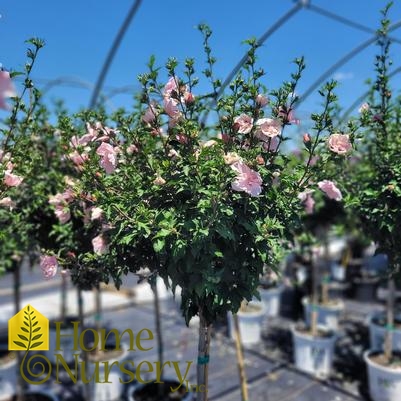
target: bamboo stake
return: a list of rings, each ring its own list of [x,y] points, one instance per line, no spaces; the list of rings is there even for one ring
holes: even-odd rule
[[[95,321],[96,331],[98,332],[99,340],[100,338],[101,322],[102,318],[101,309],[102,309],[101,300],[101,290],[100,283],[99,285],[95,290]],[[96,355],[98,355],[99,351],[99,347],[101,347],[100,342],[101,341],[99,341],[95,351]]]
[[[329,282],[329,278],[327,274],[326,273],[322,281],[322,303],[323,305],[327,305],[329,301],[329,294],[328,296],[329,290],[328,284]]]
[[[393,347],[392,345],[393,341],[394,319],[394,314],[395,292],[395,287],[394,278],[390,277],[388,281],[388,287],[387,310],[387,325],[384,348],[386,359],[390,362],[393,356]]]
[[[20,265],[15,261],[14,268],[14,299],[15,313],[19,312],[21,308],[21,296],[20,289],[21,285],[20,274]],[[23,356],[21,352],[17,352],[17,367],[16,365],[17,373],[17,379],[16,394],[17,396],[16,401],[23,401],[24,395],[25,384],[19,370],[21,365]]]
[[[242,346],[241,335],[239,327],[239,322],[237,314],[233,314],[234,330],[234,334],[236,350],[238,366],[239,374],[240,378],[241,388],[242,401],[248,401],[248,388],[246,374],[244,364],[243,350]]]
[[[346,251],[343,256],[341,263],[341,265],[345,268],[347,267],[351,259],[352,255],[351,251],[351,247],[352,246],[348,245]]]
[[[207,323],[206,319],[203,314],[202,308],[200,306],[199,313],[199,336],[198,351],[197,374],[197,394],[196,401],[207,401],[208,381],[209,359],[210,342],[211,326]]]
[[[158,356],[159,366],[163,366],[163,346],[162,331],[161,324],[160,307],[160,303],[157,285],[157,277],[152,280],[151,284],[151,288],[153,292],[154,296],[155,319],[156,332],[158,349]],[[162,398],[163,394],[163,388],[159,384],[158,389],[159,397]]]
[[[80,332],[82,332],[84,328],[84,314],[83,305],[82,290],[78,287],[77,286],[78,304],[78,317],[80,322],[81,328]],[[92,401],[92,396],[90,386],[89,384],[83,384],[83,395],[85,400],[88,401]],[[84,365],[84,370],[83,372],[85,376],[85,378],[87,378],[88,368],[88,354],[87,352],[83,352],[83,356],[82,354]],[[81,370],[82,368],[82,363],[81,365]]]
[[[317,277],[318,273],[317,268],[317,263],[315,262],[315,258],[312,252],[311,258],[312,280],[312,294],[311,317],[311,333],[313,337],[317,336],[317,327],[318,313],[317,309],[318,299],[318,281]]]
[[[324,266],[325,270],[329,268],[329,247],[327,230],[323,228],[323,233],[324,255],[323,254],[324,261]],[[322,288],[321,286],[322,292],[322,304],[327,304],[329,300],[328,293],[329,274],[326,272],[324,275],[322,282]]]
[[[60,314],[61,320],[64,324],[64,322],[66,318],[66,311],[67,291],[67,277],[68,273],[66,270],[62,270],[64,271],[61,271],[61,305]]]

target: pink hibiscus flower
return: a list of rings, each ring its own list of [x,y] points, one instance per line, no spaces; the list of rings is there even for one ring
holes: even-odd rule
[[[261,140],[266,142],[270,139],[268,138],[273,138],[279,136],[281,133],[282,126],[281,121],[268,118],[264,118],[257,120],[256,124],[257,126],[256,134],[255,136]]]
[[[181,114],[177,105],[177,101],[171,98],[165,98],[163,102],[164,108],[164,110],[169,117],[175,121],[177,121],[179,118]]]
[[[23,178],[19,176],[12,173],[11,174],[11,170],[6,170],[4,174],[4,184],[9,187],[16,187],[20,185],[22,183],[23,179]]]
[[[106,253],[108,250],[108,246],[107,242],[102,234],[100,234],[92,239],[93,251],[98,254],[100,255]]]
[[[0,207],[5,207],[10,209],[11,210],[15,207],[15,203],[10,197],[6,197],[1,199],[0,200]]]
[[[340,155],[344,155],[351,151],[352,149],[352,145],[350,141],[349,135],[343,134],[333,134],[329,136],[328,141],[328,146],[331,151]]]
[[[234,123],[238,128],[238,132],[243,134],[247,134],[248,133],[252,130],[253,124],[253,118],[245,114],[240,114],[242,115],[238,116],[234,119]]]
[[[106,172],[106,174],[110,174],[114,172],[116,168],[117,164],[117,150],[111,145],[107,143],[103,142],[102,143],[98,148],[96,152],[101,158],[100,163],[101,167],[103,167]]]
[[[0,108],[8,110],[10,108],[9,107],[6,102],[6,99],[12,97],[16,96],[16,92],[8,71],[0,71]]]
[[[298,194],[298,199],[303,203],[305,208],[305,212],[308,214],[312,214],[314,210],[315,202],[315,201],[312,196],[312,193],[315,191],[313,190],[307,190]]]
[[[329,199],[332,199],[338,201],[342,200],[342,196],[341,192],[333,182],[329,180],[324,180],[319,182],[318,181],[318,185],[319,189],[325,193]]]
[[[144,122],[149,124],[156,120],[158,114],[155,101],[154,103],[153,101],[146,110],[142,118],[142,119]]]
[[[178,78],[174,76],[175,77],[170,77],[164,88],[163,92],[163,96],[166,97],[171,97],[171,93],[172,91],[176,91],[178,94],[177,81],[178,83]]]
[[[54,277],[57,273],[58,264],[57,259],[55,256],[46,255],[42,255],[40,258],[40,265],[44,279],[50,279]]]
[[[279,140],[278,137],[274,137],[269,140],[271,141],[263,142],[263,149],[269,152],[276,152],[278,148],[279,144]]]
[[[236,191],[245,192],[254,197],[260,195],[262,188],[262,180],[259,173],[251,169],[245,164],[241,161],[232,164],[231,167],[237,174],[236,179],[232,183],[232,189]]]

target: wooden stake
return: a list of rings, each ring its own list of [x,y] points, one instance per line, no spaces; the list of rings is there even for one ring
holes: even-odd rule
[[[323,305],[327,305],[329,301],[329,297],[328,293],[329,291],[328,282],[329,278],[327,274],[326,274],[322,281],[322,303]]]
[[[20,289],[21,285],[20,280],[20,264],[14,261],[14,301],[15,313],[19,312],[21,308],[21,296]],[[22,362],[23,354],[20,352],[16,352],[17,356],[17,367],[16,365],[17,372],[16,401],[23,401],[24,397],[25,384],[19,370]]]
[[[101,290],[100,283],[99,285],[95,290],[95,314],[96,330],[98,333],[100,339],[100,333],[102,322],[101,323],[102,317],[101,312],[102,314],[101,295]],[[99,343],[97,347],[96,348],[96,354],[99,354],[100,340]]]
[[[80,331],[80,335],[84,328],[84,315],[83,304],[82,291],[78,286],[77,290],[78,310],[78,316],[80,323],[81,330]],[[88,401],[92,401],[92,397],[90,385],[88,384],[83,384],[83,395],[85,400]],[[88,368],[87,370],[88,364],[88,353],[83,351],[82,355],[84,363],[84,372],[85,378],[87,378]],[[81,365],[81,370],[82,368],[82,363]]]
[[[312,336],[317,336],[317,329],[318,313],[317,309],[318,301],[318,277],[317,264],[315,261],[313,254],[311,256],[312,282],[312,298],[311,303],[312,301],[311,310],[311,330]]]
[[[198,351],[197,374],[197,392],[196,401],[207,401],[208,382],[209,358],[210,343],[211,325],[208,324],[203,314],[202,308],[200,306],[199,313],[199,336]]]
[[[158,349],[158,358],[159,366],[163,366],[163,343],[161,323],[160,308],[159,297],[157,285],[157,277],[152,280],[150,285],[154,295],[155,320],[156,332],[157,341]],[[163,394],[163,388],[160,384],[158,387],[158,391],[160,399],[162,398]]]
[[[393,356],[393,348],[392,344],[393,342],[394,320],[394,314],[395,292],[395,287],[394,278],[390,277],[388,281],[388,287],[387,310],[387,324],[385,340],[384,348],[385,352],[386,359],[390,362]]]
[[[248,388],[246,375],[244,363],[242,343],[241,339],[241,335],[239,327],[238,315],[233,313],[234,330],[234,334],[236,350],[238,366],[241,388],[242,401],[248,401]]]
[[[66,313],[67,293],[67,276],[68,272],[64,269],[61,273],[61,300],[60,319],[63,323],[64,322],[66,317]]]
[[[352,246],[348,245],[346,251],[343,256],[341,263],[341,265],[345,268],[347,267],[351,259],[352,255],[351,247]]]

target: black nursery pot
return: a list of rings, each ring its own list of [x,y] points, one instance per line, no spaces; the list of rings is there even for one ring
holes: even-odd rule
[[[26,394],[19,400],[24,401],[58,401],[58,398],[50,394],[48,394],[40,392],[33,392],[31,393]],[[17,401],[18,398],[17,395],[14,395],[11,400],[13,401]]]
[[[361,278],[355,278],[353,283],[355,290],[354,288],[355,299],[359,301],[366,302],[370,302],[376,299],[376,295],[377,289],[379,285],[380,279],[379,277],[363,277]]]
[[[293,320],[297,320],[303,316],[303,306],[301,301],[305,294],[303,290],[297,286],[294,287],[286,288],[285,287],[280,296],[280,316]]]
[[[135,387],[130,391],[128,399],[130,401],[172,401],[170,400],[179,401],[190,401],[192,398],[192,393],[187,391],[187,389],[183,384],[177,392],[172,393],[171,388],[176,388],[179,386],[179,382],[175,380],[164,380],[163,378],[164,383],[154,383],[154,382],[142,385],[141,383]]]

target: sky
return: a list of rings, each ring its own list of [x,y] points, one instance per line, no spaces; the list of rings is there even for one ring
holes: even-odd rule
[[[243,40],[253,37],[259,37],[294,6],[294,1],[288,0],[152,0],[143,0],[141,5],[127,32],[113,61],[104,85],[104,92],[109,98],[108,106],[112,109],[123,106],[128,108],[132,103],[132,94],[140,89],[137,79],[138,74],[146,72],[146,64],[152,54],[156,56],[157,65],[163,66],[168,57],[174,56],[181,62],[187,57],[194,57],[199,66],[196,74],[201,77],[203,67],[202,38],[196,27],[200,23],[207,23],[213,30],[211,43],[217,62],[215,70],[217,77],[224,79],[244,54],[246,50]],[[0,0],[0,62],[6,70],[20,70],[25,63],[26,39],[40,36],[47,44],[40,54],[32,75],[38,87],[44,88],[49,81],[61,79],[64,83],[48,87],[44,97],[48,103],[61,98],[70,110],[75,111],[89,104],[92,90],[113,41],[133,1],[75,0],[66,1],[44,0]],[[378,29],[381,10],[387,2],[382,0],[311,0],[312,8],[305,7],[296,12],[284,25],[268,38],[259,51],[259,64],[266,72],[263,82],[270,89],[277,88],[294,70],[293,59],[304,55],[307,66],[298,89],[298,94],[302,95],[324,72],[345,55],[372,37],[372,33],[362,31],[342,24],[320,14],[316,10],[324,10],[336,14],[372,29]],[[367,90],[366,79],[373,77],[373,59],[378,47],[372,44],[330,75],[341,82],[337,92],[341,103],[345,109]],[[298,118],[316,110],[320,99],[315,92],[298,107]],[[394,43],[392,50],[394,69],[401,65],[400,44]],[[401,3],[397,0],[389,16],[394,23],[401,15]],[[198,90],[208,91],[206,80],[202,80]],[[400,87],[400,74],[394,77],[394,88]],[[392,31],[393,36],[401,39],[401,30]],[[117,93],[120,88],[126,88],[122,93]]]

